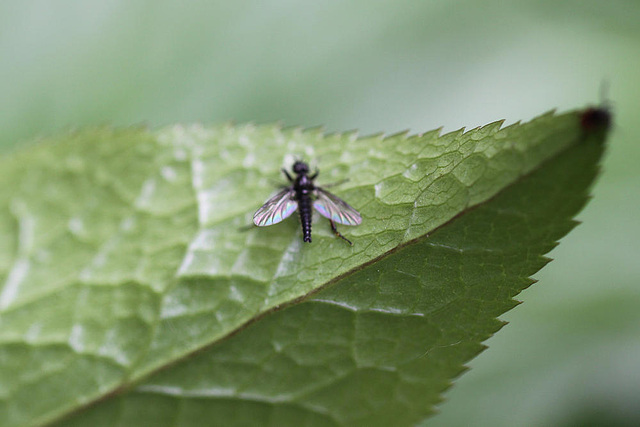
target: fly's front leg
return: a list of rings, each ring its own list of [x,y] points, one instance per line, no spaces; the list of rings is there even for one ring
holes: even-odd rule
[[[337,229],[334,222],[331,219],[330,221],[329,219],[332,230],[336,236],[340,237],[341,238],[346,241],[349,245],[353,246],[353,243],[348,239],[341,234]]]
[[[294,180],[287,171],[287,170],[283,168],[281,169],[282,171],[285,175],[289,181],[289,182],[293,182]]]

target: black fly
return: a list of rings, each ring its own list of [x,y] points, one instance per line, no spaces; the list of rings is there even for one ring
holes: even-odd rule
[[[335,223],[347,225],[359,225],[362,219],[358,211],[336,196],[321,188],[314,185],[314,181],[318,175],[318,170],[313,175],[309,175],[309,166],[304,161],[296,161],[291,169],[296,176],[294,179],[286,170],[282,169],[291,184],[266,201],[264,205],[257,210],[253,218],[254,224],[258,226],[269,226],[280,222],[289,216],[298,209],[300,217],[304,242],[311,242],[312,206],[323,216],[330,220],[331,227],[334,233],[352,245],[352,243],[336,230]]]

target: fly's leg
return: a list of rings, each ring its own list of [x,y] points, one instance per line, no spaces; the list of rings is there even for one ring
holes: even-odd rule
[[[337,229],[334,222],[331,219],[330,221],[329,219],[332,230],[336,236],[341,238],[347,242],[350,246],[353,246],[353,243],[341,234]]]
[[[322,187],[323,188],[329,188],[343,184],[349,181],[349,179],[348,178],[335,182],[327,184],[323,184]]]
[[[239,227],[238,230],[240,232],[246,232],[256,227],[254,224],[250,224],[252,225],[247,225]]]
[[[285,175],[289,181],[289,182],[293,182],[294,180],[291,176],[287,171],[287,170],[283,168],[282,170],[281,168],[282,171]]]

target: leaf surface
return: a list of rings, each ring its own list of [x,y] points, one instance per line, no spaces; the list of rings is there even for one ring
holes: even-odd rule
[[[204,425],[339,425],[410,425],[429,415],[452,379],[464,370],[463,364],[482,350],[481,342],[502,326],[496,317],[517,304],[511,298],[531,283],[529,277],[548,261],[542,257],[574,224],[571,219],[585,203],[601,152],[604,133],[583,131],[578,111],[561,115],[546,114],[530,122],[500,129],[500,122],[464,133],[358,137],[354,134],[325,135],[319,130],[281,129],[276,126],[173,127],[158,131],[90,129],[48,140],[3,158],[0,178],[1,273],[5,282],[0,292],[0,416],[3,425],[37,425],[59,419],[62,425]],[[334,236],[324,218],[313,223],[313,244],[303,244],[298,222],[292,219],[271,227],[246,230],[253,213],[273,190],[280,168],[290,164],[296,155],[319,160],[319,184],[350,180],[330,190],[361,212],[363,224],[339,229],[356,244],[352,248]]]

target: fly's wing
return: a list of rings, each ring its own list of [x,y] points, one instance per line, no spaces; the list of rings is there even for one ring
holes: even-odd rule
[[[358,211],[336,196],[320,188],[316,187],[315,191],[316,199],[314,202],[314,208],[323,216],[334,222],[346,225],[358,225],[361,223],[362,219]]]
[[[297,201],[295,199],[295,191],[289,187],[279,192],[271,198],[262,206],[257,210],[253,217],[254,224],[258,226],[269,226],[280,222],[291,215],[297,209],[298,205]]]

